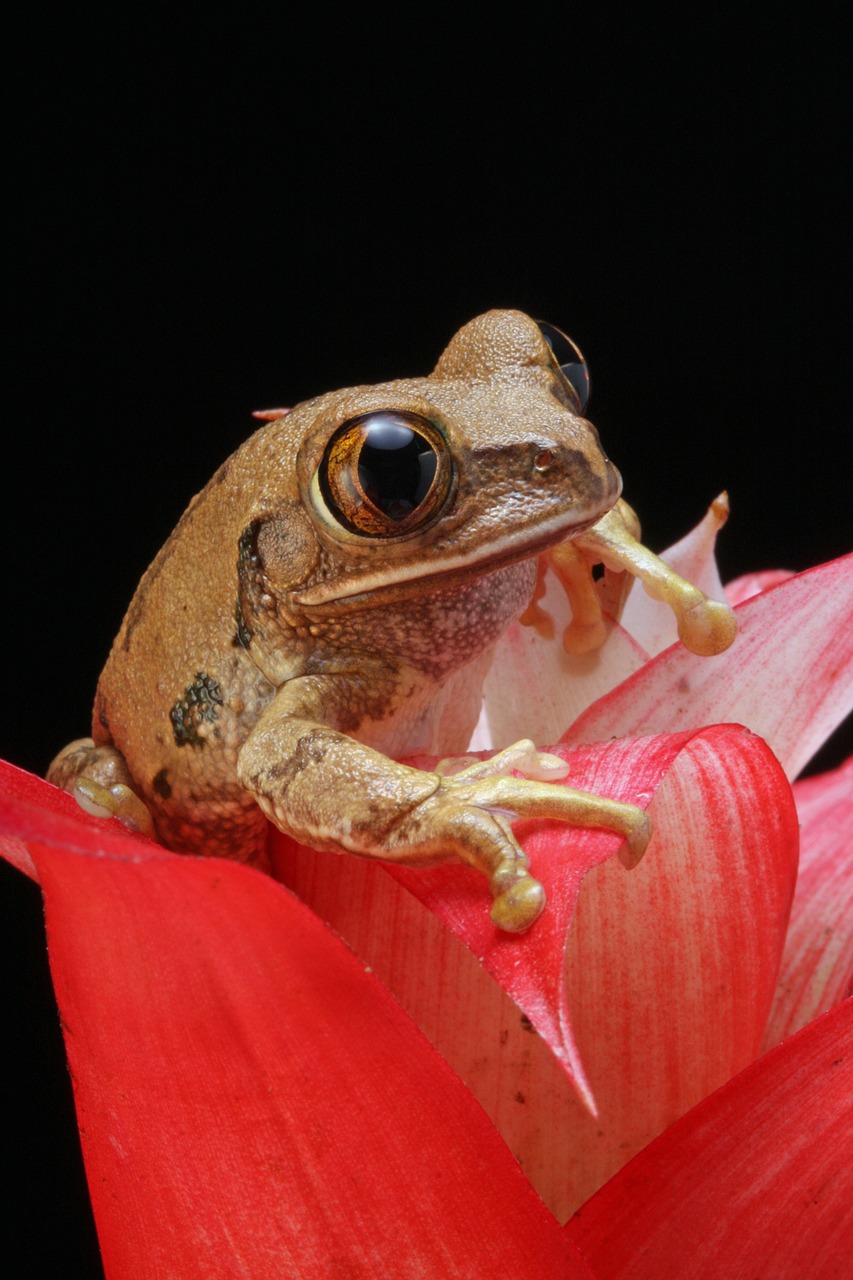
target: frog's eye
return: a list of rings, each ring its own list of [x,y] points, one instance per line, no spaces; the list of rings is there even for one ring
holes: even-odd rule
[[[547,322],[537,321],[537,325],[552,353],[555,361],[566,380],[576,402],[578,412],[583,414],[589,401],[590,389],[590,376],[586,360],[577,345],[561,330]]]
[[[376,411],[349,420],[331,437],[319,468],[320,489],[331,512],[350,532],[377,537],[391,537],[413,532],[439,512],[449,492],[453,473],[447,441],[432,423],[413,412]]]

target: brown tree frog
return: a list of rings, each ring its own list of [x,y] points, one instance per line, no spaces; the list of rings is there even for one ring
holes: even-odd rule
[[[169,847],[263,863],[267,819],[306,845],[417,866],[454,859],[483,871],[493,894],[492,918],[503,930],[526,930],[542,909],[545,897],[511,831],[510,815],[539,816],[614,830],[624,836],[627,863],[641,856],[651,831],[639,808],[554,784],[567,773],[563,762],[521,741],[482,763],[428,773],[397,762],[415,752],[451,756],[465,752],[481,709],[482,681],[497,637],[532,604],[540,557],[552,550],[580,624],[580,645],[597,642],[598,599],[590,568],[598,560],[617,583],[626,567],[683,613],[686,643],[716,653],[735,637],[731,613],[670,573],[632,537],[630,510],[620,501],[621,479],[583,413],[586,366],[560,332],[515,311],[492,311],[457,332],[430,375],[323,394],[266,423],[223,465],[187,511],[140,583],[100,679],[93,714],[93,737],[68,746],[47,775],[91,810],[148,831]]]

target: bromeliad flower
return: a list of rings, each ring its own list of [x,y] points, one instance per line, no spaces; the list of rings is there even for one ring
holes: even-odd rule
[[[740,639],[726,655],[700,660],[655,632],[640,598],[610,635],[603,659],[572,657],[531,629],[513,628],[497,655],[488,694],[493,747],[531,734],[568,760],[571,785],[649,807],[656,833],[643,862],[629,874],[612,863],[618,836],[530,821],[516,827],[550,906],[526,936],[499,934],[484,915],[481,880],[461,867],[412,872],[311,852],[276,834],[271,857],[283,885],[244,866],[170,854],[147,840],[81,814],[68,797],[10,768],[3,771],[3,853],[42,883],[55,988],[63,1021],[91,1193],[108,1276],[597,1276],[778,1275],[840,1275],[853,1198],[853,1005],[849,1000],[853,872],[843,850],[852,810],[850,768],[790,787],[789,781],[849,708],[853,689],[853,556],[789,579],[738,605]],[[712,517],[677,555],[709,562]],[[803,871],[790,916],[799,843],[794,796],[802,803]],[[541,603],[562,628],[563,593],[551,590]],[[761,1058],[761,1045],[798,1032]]]

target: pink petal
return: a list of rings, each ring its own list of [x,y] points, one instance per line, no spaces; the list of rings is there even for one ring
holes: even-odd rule
[[[107,855],[73,853],[51,842],[57,830],[48,812],[44,844],[33,838],[33,806],[11,800],[1,814],[6,835],[26,839],[44,891],[51,963],[74,1084],[84,1152],[106,1270],[109,1276],[304,1277],[373,1277],[380,1274],[586,1276],[590,1273],[533,1192],[479,1107],[386,991],[311,913],[269,878],[235,863],[174,856],[105,822]],[[91,826],[81,818],[78,845],[90,844]]]
[[[726,598],[717,568],[714,552],[716,537],[729,515],[728,497],[724,492],[711,505],[700,523],[683,538],[667,550],[660,553],[660,557],[668,566],[711,598],[722,601]],[[640,583],[635,583],[628,598],[622,617],[622,625],[649,655],[657,654],[678,640],[676,620],[671,610],[647,595]]]
[[[545,639],[531,626],[512,625],[498,642],[484,686],[484,712],[488,725],[491,748],[498,749],[525,737],[541,743],[557,741],[567,725],[572,723],[588,706],[643,666],[649,655],[619,624],[610,622],[606,643],[600,650],[582,655],[565,653],[561,637],[571,620],[571,612],[565,592],[550,573],[542,606],[554,621],[554,639]]]
[[[734,606],[788,580],[795,575],[792,570],[767,570],[742,575],[725,585],[725,596],[729,603]]]
[[[518,833],[550,900],[546,912],[527,935],[502,935],[489,921],[484,881],[472,871],[450,867],[411,871],[313,853],[276,836],[274,854],[278,874],[349,942],[392,990],[483,1103],[556,1216],[564,1217],[660,1130],[757,1054],[778,971],[796,868],[797,824],[790,787],[765,744],[739,727],[718,726],[694,735],[599,744],[570,753],[570,783],[577,787],[652,806],[656,836],[641,865],[630,873],[611,861],[618,837],[543,823],[518,825]],[[587,1078],[599,1110],[595,1120],[568,1084],[572,1078],[589,1102]],[[489,973],[513,1000],[515,1009],[487,978]],[[580,881],[590,867],[574,917]],[[546,1046],[565,1069],[562,1079]],[[564,959],[568,937],[568,989]]]
[[[600,1280],[659,1280],[707,1280],[708,1276],[774,1280],[836,1280],[849,1275],[853,1234],[853,1002],[847,1001],[750,1067],[686,1115],[609,1182],[567,1226],[567,1234],[581,1249]]]
[[[730,721],[744,724],[766,739],[791,777],[795,776],[853,706],[853,554],[798,575],[736,607],[740,634],[728,652],[712,658],[695,657],[679,645],[671,647],[587,710],[563,737],[566,744],[628,735],[673,732],[705,724]]]
[[[676,622],[670,610],[648,596],[636,582],[628,597],[621,625],[610,622],[607,640],[601,650],[583,655],[565,654],[560,637],[572,618],[568,602],[554,575],[550,573],[542,606],[553,622],[555,639],[546,640],[531,627],[512,626],[498,643],[485,686],[485,719],[488,726],[488,739],[480,732],[472,747],[503,747],[525,736],[540,742],[553,742],[588,706],[633,674],[653,655],[677,640]],[[715,537],[728,516],[728,502],[725,493],[712,504],[702,521],[683,539],[661,555],[666,563],[714,599],[725,599],[714,556]]]
[[[799,781],[793,786],[801,823],[801,849],[799,873],[776,998],[765,1036],[765,1048],[771,1047],[850,995],[853,990],[853,859],[850,855],[853,826],[853,757],[832,773]]]

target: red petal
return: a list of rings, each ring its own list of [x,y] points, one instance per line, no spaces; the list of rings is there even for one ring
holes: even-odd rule
[[[71,796],[35,776],[0,759],[0,856],[33,879],[38,879],[37,871],[27,847],[27,839],[36,839],[78,852],[127,854],[128,842],[141,842],[148,848],[158,847],[145,837],[128,831],[115,822],[108,822],[86,815]]]
[[[710,723],[739,722],[765,738],[793,778],[853,706],[853,554],[803,573],[736,607],[740,634],[728,652],[711,658],[695,657],[678,644],[663,653],[592,706],[575,723],[562,740],[569,743],[638,734],[673,732]]]
[[[852,993],[853,983],[853,859],[850,854],[853,825],[853,757],[836,771],[797,782],[793,788],[801,823],[801,849],[799,873],[776,998],[765,1036],[765,1048],[770,1048]]]
[[[26,838],[44,890],[51,961],[75,1090],[87,1171],[108,1276],[146,1276],[359,1277],[379,1274],[589,1276],[589,1272],[533,1192],[481,1110],[387,992],[306,909],[267,877],[233,863],[176,856],[128,836],[113,824],[100,823],[110,855],[79,854],[33,839],[34,808],[11,800],[1,813],[7,835]],[[77,844],[92,842],[90,821],[81,816]],[[46,813],[45,839],[56,835],[53,813]],[[37,782],[28,799],[48,788]]]
[[[655,1134],[756,1055],[772,999],[796,870],[797,822],[790,787],[765,744],[739,727],[718,726],[694,735],[600,744],[571,752],[571,785],[652,806],[657,833],[643,862],[631,874],[607,861],[619,842],[613,835],[542,823],[517,827],[534,871],[549,892],[549,907],[530,932],[518,938],[502,934],[490,924],[484,881],[472,872],[447,866],[413,872],[313,852],[276,838],[278,873],[371,964],[480,1098],[556,1215],[565,1216]],[[529,1018],[569,1073],[585,1088],[568,1012],[600,1112],[593,1121],[505,1005],[494,997],[483,970],[460,954],[458,944],[407,897],[392,889],[394,879],[458,936]],[[569,998],[564,987],[564,954],[569,935]],[[572,927],[580,880],[590,867]]]
[[[846,1002],[758,1061],[677,1122],[606,1185],[567,1226],[567,1235],[580,1246],[600,1280],[654,1280],[677,1276],[681,1280],[707,1280],[707,1276],[748,1277],[752,1280],[836,1280],[849,1275],[853,1232],[853,1002]]]

